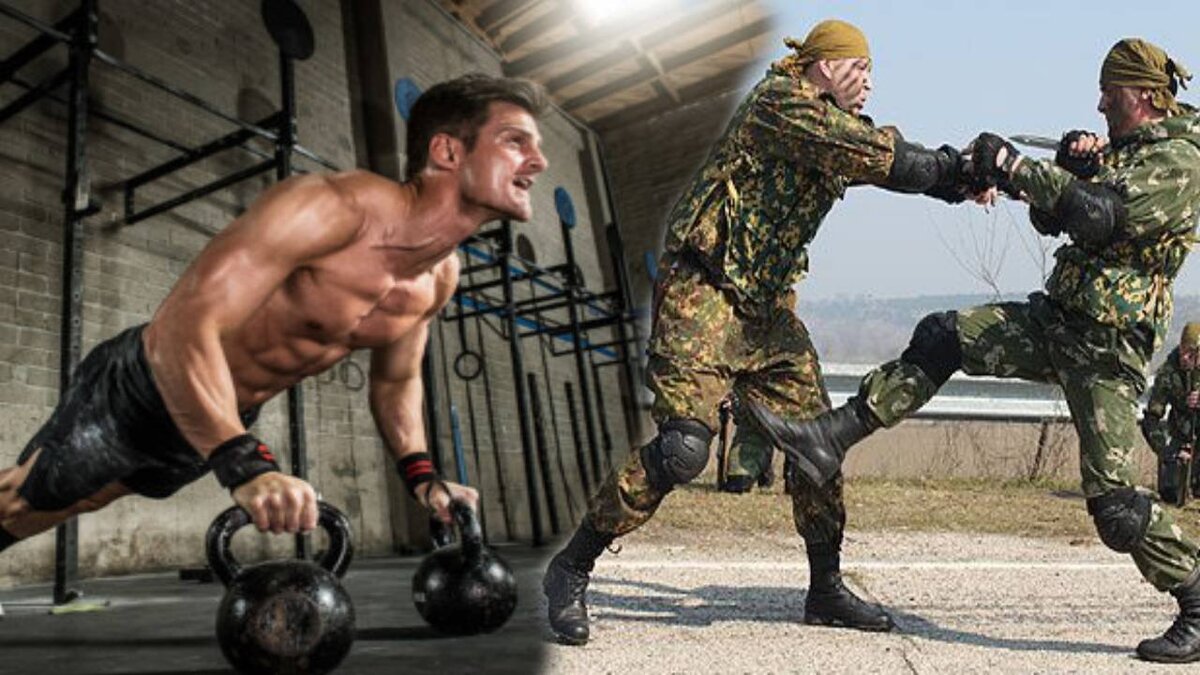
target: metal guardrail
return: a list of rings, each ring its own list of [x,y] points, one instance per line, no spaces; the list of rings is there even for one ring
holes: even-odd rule
[[[923,408],[912,417],[922,419],[982,420],[993,421],[1068,421],[1070,414],[1060,386],[1056,385],[992,377],[975,377],[956,373]],[[834,406],[840,405],[857,392],[861,379],[875,366],[863,364],[822,363],[824,379]]]

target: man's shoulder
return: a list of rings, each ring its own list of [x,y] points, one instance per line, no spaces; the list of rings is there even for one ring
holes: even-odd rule
[[[395,195],[401,192],[400,183],[384,176],[367,170],[357,169],[322,175],[328,184],[346,197],[358,201],[364,201],[370,197]]]

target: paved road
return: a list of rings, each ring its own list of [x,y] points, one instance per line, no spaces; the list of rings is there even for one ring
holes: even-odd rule
[[[710,673],[767,672],[828,673],[1061,672],[1122,673],[1172,670],[1136,660],[1132,651],[1140,639],[1163,632],[1174,617],[1174,601],[1143,582],[1131,563],[1093,540],[1072,542],[970,534],[852,533],[844,549],[851,584],[861,593],[886,604],[895,614],[899,630],[885,635],[807,626],[800,621],[808,573],[796,541],[746,541],[715,533],[698,542],[660,535],[652,539],[631,534],[619,555],[605,554],[597,567],[592,595],[593,641],[584,648],[551,645],[546,663],[550,673]]]

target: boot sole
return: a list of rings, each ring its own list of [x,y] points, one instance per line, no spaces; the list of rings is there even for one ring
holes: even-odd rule
[[[588,638],[575,638],[552,630],[552,634],[556,643],[571,646],[585,646],[589,640]]]
[[[764,417],[763,412],[758,403],[750,402],[745,407],[749,412],[759,428],[777,448],[795,463],[800,475],[814,487],[819,488],[823,487],[826,481],[822,479],[821,473],[813,463],[802,454],[800,450],[783,441],[772,428],[771,421]]]
[[[802,621],[808,625],[852,629],[869,632],[891,632],[895,627],[894,623],[875,625],[855,625],[842,620],[822,617],[811,617],[806,615]]]
[[[1200,653],[1196,653],[1185,657],[1176,658],[1170,657],[1152,657],[1137,651],[1137,656],[1142,660],[1147,662],[1158,663],[1178,664],[1191,663],[1200,661]]]

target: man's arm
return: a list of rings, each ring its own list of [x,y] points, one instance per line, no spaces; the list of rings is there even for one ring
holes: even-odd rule
[[[352,240],[362,223],[362,212],[353,201],[325,177],[307,176],[284,181],[264,193],[249,209],[215,237],[181,276],[146,330],[147,356],[154,370],[157,387],[182,434],[205,458],[222,442],[246,432],[240,420],[233,378],[222,344],[222,337],[241,326],[292,273],[307,262],[341,248]]]
[[[794,87],[773,86],[760,89],[752,101],[749,116],[751,134],[766,151],[801,166],[844,178],[852,184],[869,184],[902,193],[922,193],[953,204],[964,199],[960,153],[948,144],[934,150],[906,141],[895,128],[875,126],[867,119],[847,113],[831,103]]]
[[[1200,151],[1186,141],[1176,141],[1158,145],[1172,145],[1149,153],[1136,163],[1122,170],[1118,183],[1080,179],[1048,160],[1022,159],[1012,172],[1011,185],[1034,207],[1053,218],[1053,222],[1079,244],[1104,247],[1117,238],[1140,237],[1181,225],[1178,204],[1191,204],[1200,199]]]
[[[379,432],[400,468],[406,467],[408,462],[427,453],[426,429],[424,425],[423,384],[421,369],[431,322],[453,293],[458,280],[458,258],[452,254],[437,272],[437,292],[433,310],[417,326],[401,339],[385,347],[373,350],[371,356],[369,398],[372,414]],[[433,482],[426,479],[416,484],[401,471],[418,502],[433,509],[443,522],[450,522],[449,502],[451,497],[463,499],[476,508],[478,500],[477,491],[443,480],[448,491],[432,490]],[[427,476],[431,468],[416,467],[415,475]]]

